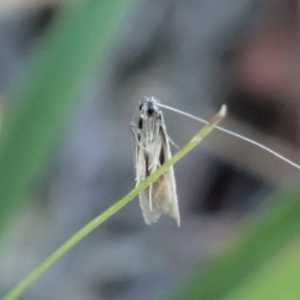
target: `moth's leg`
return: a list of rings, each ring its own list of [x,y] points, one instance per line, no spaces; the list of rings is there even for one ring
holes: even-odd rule
[[[137,125],[135,123],[131,122],[130,124],[130,128],[136,141],[136,142],[141,149],[145,149],[141,144],[139,138],[140,136],[141,138],[141,129],[137,127]]]
[[[170,137],[167,132],[166,127],[162,120],[163,120],[162,116],[160,120],[159,118],[159,122],[160,128],[158,129],[162,130],[168,140],[175,148],[179,149],[179,147]]]
[[[136,123],[130,122],[130,128],[132,132],[134,135],[139,134],[141,134],[142,130],[135,124]]]
[[[166,132],[166,136],[167,138],[170,142],[175,148],[179,149],[179,147],[170,137]]]
[[[164,132],[167,140],[171,142],[170,143],[176,148],[179,149],[179,147],[170,137],[165,128]]]
[[[135,138],[137,137],[137,134],[140,134],[140,130],[135,123],[131,122],[130,123],[130,128]]]

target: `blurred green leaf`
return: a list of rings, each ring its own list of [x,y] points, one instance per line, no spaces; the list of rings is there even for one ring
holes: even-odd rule
[[[13,104],[5,109],[3,129],[0,142],[0,227],[12,211],[18,207],[23,202],[30,184],[49,154],[55,142],[61,134],[63,127],[69,116],[75,104],[82,86],[93,73],[99,62],[104,58],[120,24],[121,17],[133,1],[129,0],[85,0],[73,2],[61,12],[41,43],[32,64],[32,68],[21,86],[16,88],[11,98]]]
[[[232,247],[231,251],[219,257],[208,263],[206,267],[202,265],[198,267],[188,281],[169,298],[173,300],[181,299],[194,300],[202,299],[209,300],[214,300],[219,299],[235,289],[238,285],[243,283],[247,278],[273,256],[277,254],[300,233],[300,201],[299,190],[291,190],[293,191],[283,192],[274,199],[274,206],[265,208],[259,217],[255,220],[256,224],[245,235],[241,242]]]
[[[272,258],[272,260],[264,265],[251,275],[249,279],[239,286],[228,296],[221,300],[255,300],[259,299],[286,300],[300,300],[300,294],[299,282],[300,276],[300,248],[299,237],[297,243],[294,242],[278,255]]]

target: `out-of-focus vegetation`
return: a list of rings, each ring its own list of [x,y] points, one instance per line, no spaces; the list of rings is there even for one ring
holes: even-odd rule
[[[57,141],[63,131],[63,127],[72,111],[82,86],[104,58],[119,25],[120,18],[132,3],[128,1],[115,0],[111,1],[97,0],[77,1],[64,9],[39,45],[39,48],[32,62],[32,69],[20,87],[16,87],[11,96],[14,103],[5,109],[4,122],[0,143],[0,163],[1,167],[0,174],[0,226],[3,227],[4,222],[8,220],[12,211],[22,207],[24,201],[27,197],[28,188],[46,160],[48,160],[55,141]]]
[[[279,297],[284,293],[285,299],[299,299],[300,292],[295,281],[295,275],[300,273],[299,264],[293,262],[294,258],[300,256],[296,254],[295,249],[299,244],[294,242],[300,232],[300,223],[299,219],[300,207],[300,197],[298,188],[292,190],[283,192],[273,199],[275,203],[273,208],[268,207],[250,223],[244,238],[236,245],[230,248],[228,252],[220,257],[215,259],[209,263],[206,270],[203,270],[203,265],[190,279],[185,286],[176,292],[170,299],[205,299],[209,300],[218,299],[283,299]],[[266,293],[266,298],[260,298],[261,294],[268,290],[270,286],[276,282],[276,290],[270,290],[270,294]],[[292,243],[293,249],[289,250]],[[293,255],[289,256],[290,251]],[[282,293],[279,292],[282,287]],[[295,298],[295,290],[297,298]],[[277,298],[273,298],[275,294]],[[286,263],[285,267],[281,268]]]
[[[74,3],[64,9],[38,45],[36,55],[32,61],[32,67],[21,86],[15,87],[11,94],[11,104],[5,108],[3,129],[0,142],[0,230],[11,220],[14,212],[23,207],[30,187],[43,165],[51,159],[49,155],[53,146],[60,136],[76,102],[80,89],[105,58],[108,50],[119,29],[121,16],[127,11],[133,1],[114,0],[110,1],[100,0],[87,0]],[[300,276],[299,255],[299,244],[296,239],[300,233],[300,194],[298,189],[282,192],[268,203],[261,212],[250,220],[244,230],[239,242],[229,246],[225,253],[211,259],[203,267],[203,262],[190,278],[170,295],[168,299],[207,300],[231,300],[278,299],[297,300],[300,296],[298,285]],[[267,88],[255,80],[257,76],[253,76],[251,84],[262,88],[264,94]],[[182,80],[190,80],[189,75],[184,73]],[[196,62],[188,60],[190,66],[194,66]],[[253,57],[246,52],[246,60]],[[131,72],[124,67],[124,75]],[[178,47],[183,51],[190,47]],[[276,88],[282,86],[274,83],[270,80]],[[280,76],[274,78],[281,82]],[[191,35],[199,30],[190,31]],[[201,55],[206,52],[197,50]],[[143,40],[145,46],[149,40]],[[264,166],[264,161],[257,163]],[[244,64],[240,70],[245,71]],[[160,223],[155,229],[159,231]],[[195,88],[198,84],[190,84]],[[275,95],[279,93],[275,88]],[[186,41],[188,46],[188,36]],[[294,90],[291,94],[296,94]]]

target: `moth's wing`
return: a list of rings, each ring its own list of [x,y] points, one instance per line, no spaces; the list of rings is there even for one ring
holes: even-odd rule
[[[155,182],[153,184],[142,191],[139,196],[140,204],[143,216],[146,224],[150,225],[157,222],[162,213],[161,209],[157,209],[157,207],[154,207],[154,203],[155,199],[153,199],[154,192],[155,188]],[[150,175],[154,173],[159,167],[159,160],[158,160],[161,149],[161,141],[155,144],[153,152],[149,153],[140,149],[140,158],[141,166],[144,166],[143,171],[144,176],[144,180]],[[152,195],[149,195],[151,191]]]
[[[151,199],[152,201],[152,210],[150,209],[149,194],[149,188],[145,189],[140,195],[140,203],[145,221],[149,225],[156,222],[162,214],[170,215],[176,222],[179,227],[180,225],[180,219],[176,189],[176,185],[175,180],[173,166],[168,171],[163,174],[157,181],[153,183],[151,191],[152,191]],[[159,135],[160,139],[158,139],[152,156],[147,158],[151,164],[150,175],[154,173],[158,168],[171,158],[170,148],[168,138],[166,134],[166,129],[163,122],[159,122]]]
[[[139,196],[139,200],[144,220],[147,225],[151,225],[152,223],[156,223],[158,219],[161,215],[162,214],[161,210],[156,208],[151,205],[152,209],[150,207],[150,196],[149,192],[154,188],[153,186],[151,190],[150,187],[148,187],[141,192],[140,192]],[[136,167],[137,173],[137,177],[136,181],[137,185],[145,180],[147,176],[147,170],[148,162],[147,164],[148,159],[147,154],[140,148],[138,148],[138,152],[137,156],[138,158],[137,169]],[[151,199],[153,202],[153,193]]]
[[[132,121],[130,125],[131,130],[133,134],[134,140],[134,160],[135,164],[136,176],[135,180],[136,182],[136,186],[138,185],[146,179],[147,175],[146,162],[144,145],[142,139],[142,134],[141,129],[136,126]]]
[[[143,149],[139,149],[140,153],[140,165],[144,166],[143,173],[144,171],[144,179],[153,174],[160,166],[159,158],[162,150],[162,139],[160,127],[160,120],[156,118],[154,119],[147,120],[148,124],[144,124],[148,127],[149,131],[143,138]],[[161,209],[154,207],[154,202],[153,196],[155,192],[155,184],[153,184],[141,192],[139,196],[141,209],[144,217],[145,223],[149,225],[156,222],[162,213]],[[150,139],[153,138],[153,140]]]
[[[152,204],[152,210],[150,210],[149,193],[149,188],[147,188],[141,192],[139,196],[141,208],[145,223],[148,225],[150,225],[157,222],[162,213],[159,209],[158,211]]]
[[[178,199],[176,189],[176,185],[173,167],[170,167],[154,184],[153,189],[153,193],[152,197],[154,210],[159,211],[163,214],[169,215],[174,218],[178,226],[180,226],[180,217],[178,203]],[[171,158],[171,154],[169,142],[166,134],[166,130],[167,129],[163,128],[162,139],[162,151],[161,155],[164,159],[163,163],[167,161]]]
[[[147,174],[147,163],[146,154],[144,149],[140,147],[140,146],[137,142],[136,147],[136,185],[138,185],[146,180]]]

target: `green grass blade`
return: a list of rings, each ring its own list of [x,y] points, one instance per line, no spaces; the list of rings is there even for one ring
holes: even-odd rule
[[[147,180],[134,189],[111,207],[86,225],[81,229],[39,266],[21,282],[9,293],[2,300],[13,300],[18,298],[22,294],[45,272],[68,252],[85,237],[100,225],[116,213],[131,201],[144,189],[156,180],[172,166],[181,159],[206,137],[224,117],[226,113],[226,108],[223,106],[219,114],[215,116],[211,122],[207,125],[185,146],[152,175],[147,178]]]
[[[206,300],[215,300],[225,296],[236,288],[271,257],[277,254],[300,233],[300,201],[299,190],[292,190],[287,192],[283,192],[274,199],[274,206],[266,208],[257,219],[255,224],[244,237],[241,242],[236,245],[227,253],[215,259],[204,268],[203,265],[196,270],[185,284],[168,298],[174,300],[186,299],[191,300],[205,299]]]
[[[110,45],[120,24],[121,16],[133,1],[113,0],[87,0],[74,2],[58,16],[54,23],[41,43],[32,63],[33,67],[22,84],[11,96],[13,105],[8,106],[5,111],[0,143],[0,229],[4,221],[8,219],[10,212],[19,207],[25,198],[30,184],[49,154],[55,142],[58,138],[68,117],[71,113],[82,86],[105,56]]]

